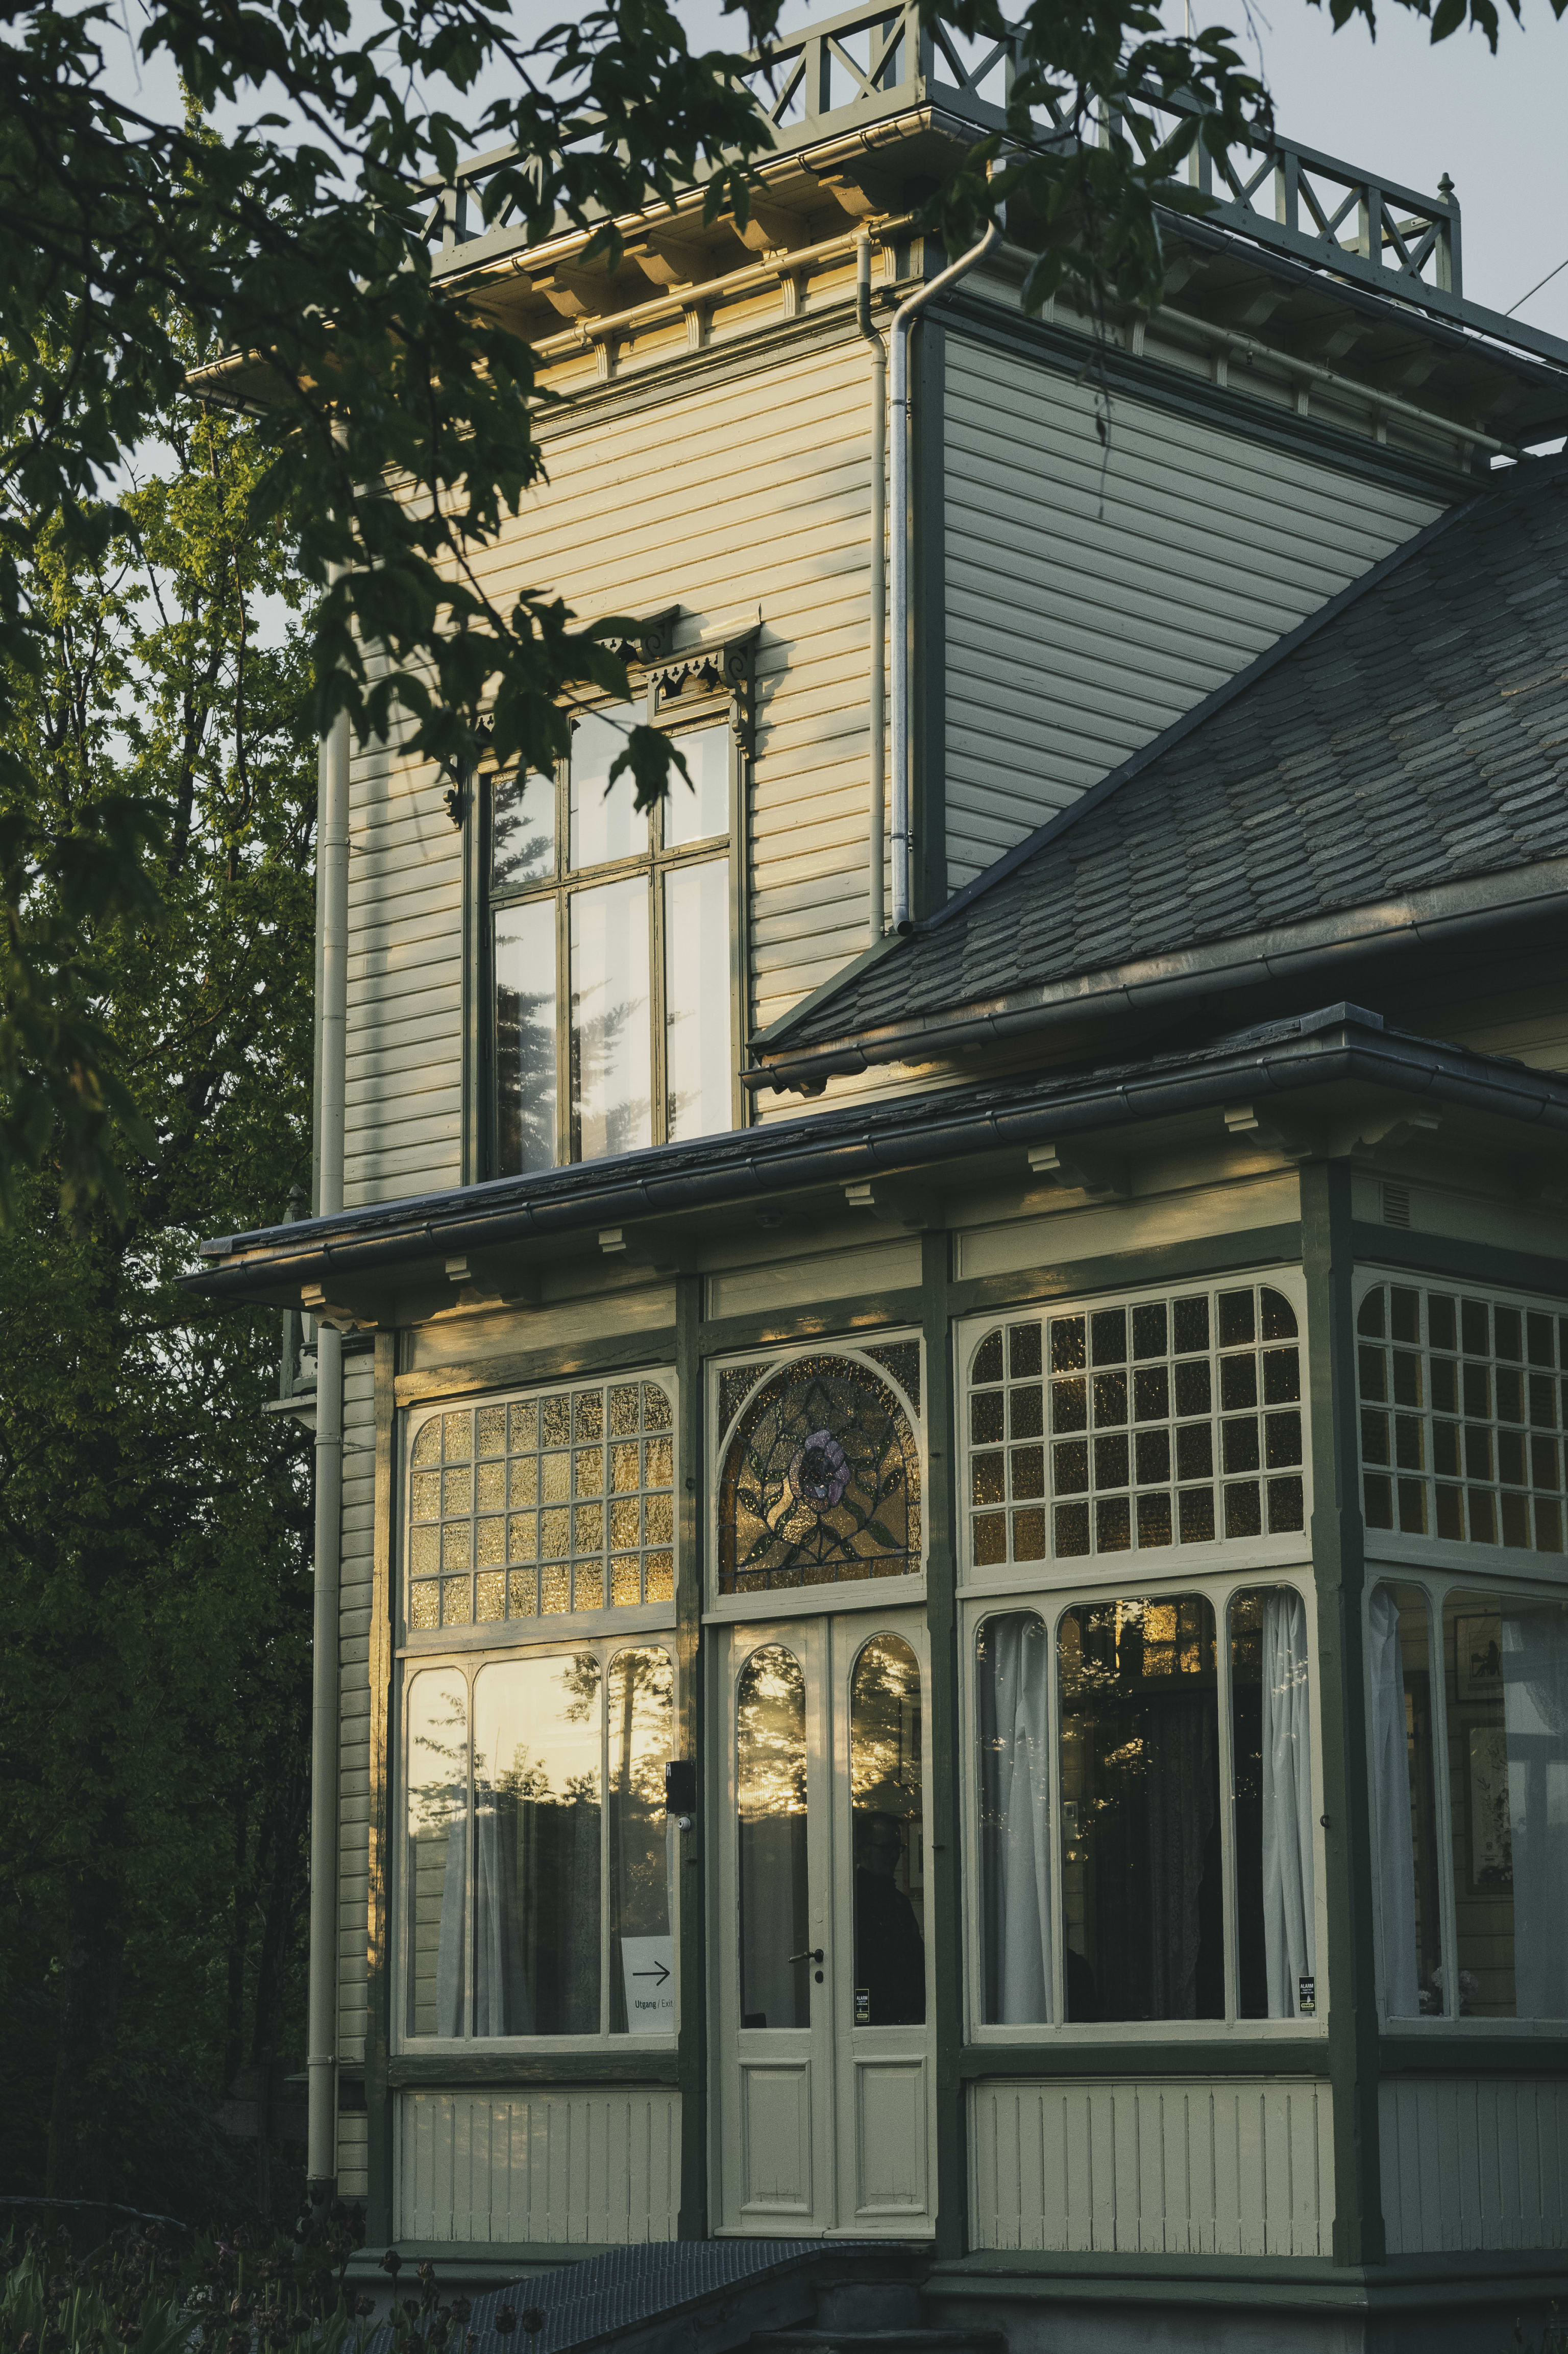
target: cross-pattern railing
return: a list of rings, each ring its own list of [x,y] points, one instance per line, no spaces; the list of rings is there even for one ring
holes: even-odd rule
[[[1433,313],[1489,329],[1560,360],[1557,341],[1475,308],[1461,298],[1460,209],[1446,180],[1437,196],[1425,196],[1280,135],[1265,150],[1238,150],[1219,160],[1195,150],[1185,169],[1191,181],[1215,200],[1209,219],[1274,250]],[[1003,128],[1016,69],[1014,40],[967,41],[946,27],[921,27],[917,0],[874,0],[776,44],[756,59],[752,80],[779,154],[807,148],[873,122],[928,106],[939,118],[975,135]],[[484,185],[513,155],[505,149],[466,163],[433,201],[426,229],[440,268],[466,267],[524,242],[515,206],[509,202],[486,224],[480,201]],[[1102,134],[1095,126],[1077,126],[1058,104],[1036,114],[1035,136],[1046,142]]]

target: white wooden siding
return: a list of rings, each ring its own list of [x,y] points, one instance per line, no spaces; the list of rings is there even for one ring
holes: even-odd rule
[[[337,2194],[345,2199],[366,2199],[368,2195],[368,2119],[364,2112],[339,2115],[337,2128]]]
[[[397,2179],[396,2236],[403,2240],[623,2245],[675,2237],[680,2171],[680,2096],[673,2091],[649,2090],[552,2090],[541,2092],[405,2092],[397,2095]]]
[[[1382,2082],[1379,2099],[1383,2209],[1390,2255],[1429,2252],[1555,2249],[1568,2244],[1568,2083],[1537,2077],[1400,2077]]]
[[[946,408],[947,789],[948,887],[961,885],[1436,514],[1439,504],[1116,394],[1107,459],[1096,434],[1093,387],[1029,360],[948,333]]]
[[[969,2096],[971,2243],[979,2248],[1199,2254],[1319,2255],[1331,2253],[1333,2199],[1330,2094],[1324,2082],[1232,2079],[1086,2081],[1043,2080],[980,2082]]]
[[[366,2019],[371,1700],[368,1668],[373,1593],[375,1426],[373,1356],[366,1352],[344,1360],[343,1514],[339,1624],[340,1698],[338,2054],[341,2061],[358,2064],[364,2058]]]
[[[683,636],[763,608],[750,833],[752,1023],[765,1024],[861,949],[866,926],[868,586],[870,379],[864,347],[848,332],[833,345],[760,354],[750,376],[671,388],[665,400],[547,429],[548,476],[477,569],[503,601],[523,588],[563,595],[582,616],[649,613],[679,603]],[[352,1206],[460,1182],[461,1103],[461,846],[432,770],[372,749],[354,761],[346,1198]]]

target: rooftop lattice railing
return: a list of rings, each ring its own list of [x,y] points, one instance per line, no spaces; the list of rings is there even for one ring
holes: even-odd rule
[[[1462,297],[1459,206],[1446,179],[1437,196],[1425,195],[1281,135],[1264,149],[1238,149],[1217,160],[1200,147],[1189,157],[1185,175],[1215,201],[1207,219],[1277,252],[1440,317],[1484,329],[1560,362],[1563,348],[1556,339],[1467,303]],[[917,0],[874,0],[774,44],[756,60],[751,78],[779,154],[807,150],[870,123],[927,108],[962,136],[1003,129],[1016,68],[1014,41],[968,41],[946,27],[921,27]],[[483,184],[514,158],[509,148],[466,163],[432,205],[428,229],[440,268],[467,267],[524,242],[514,204],[503,205],[488,223],[482,217]],[[1035,133],[1044,142],[1078,135],[1060,107],[1036,112]],[[1155,106],[1154,112],[1172,121],[1178,108]]]

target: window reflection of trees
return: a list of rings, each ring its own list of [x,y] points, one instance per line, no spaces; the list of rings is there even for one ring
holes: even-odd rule
[[[408,2030],[413,2035],[463,2031],[463,1980],[461,1956],[466,1914],[466,1840],[468,1815],[468,1717],[466,1683],[461,1676],[436,1671],[413,1678],[408,1695],[405,1920],[408,1960],[407,1996]],[[443,1928],[448,1941],[445,1978],[441,1969]]]
[[[806,1689],[800,1663],[788,1649],[774,1644],[750,1654],[736,1687],[736,1734],[741,2027],[795,2028],[810,2024],[810,1966],[802,1956],[810,1942],[808,1870]]]
[[[624,2031],[628,2025],[624,1974],[620,1966],[619,1940],[623,1937],[670,1936],[672,1926],[669,1852],[663,1801],[663,1767],[673,1750],[673,1664],[662,1647],[621,1649],[611,1659],[608,1681],[609,1797],[608,1821],[611,1948],[611,2031]]]
[[[584,1652],[564,1658],[514,1660],[481,1670],[475,1691],[475,1792],[479,1875],[476,1908],[475,2014],[478,2033],[597,2034],[599,2027],[599,1863],[601,1767],[601,1673],[596,1654]]]
[[[498,966],[495,991],[498,1167],[502,1174],[524,1174],[553,1166],[556,1159],[556,999],[554,987],[531,993],[509,985]]]

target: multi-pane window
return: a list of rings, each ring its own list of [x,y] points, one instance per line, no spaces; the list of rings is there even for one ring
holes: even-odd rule
[[[971,1359],[968,1405],[971,1557],[980,1567],[1296,1532],[1304,1529],[1303,1439],[1298,1318],[1285,1293],[1268,1285],[1243,1285],[1013,1320],[983,1337]]]
[[[669,1601],[673,1597],[673,1414],[669,1390],[657,1380],[634,1379],[556,1389],[528,1397],[437,1412],[415,1428],[410,1453],[408,1537],[408,1628],[414,1631]]]
[[[985,1618],[977,1630],[979,2013],[982,2025],[1317,2018],[1319,2014],[1308,1613],[1295,1588],[1278,1585],[1234,1592],[1222,1611],[1205,1593],[1100,1597],[1066,1604],[1052,1626],[1036,1609],[1009,1609]],[[1231,1791],[1222,1790],[1221,1723],[1229,1715]],[[1234,1834],[1227,1850],[1221,1829],[1227,1804]]]
[[[1564,1546],[1562,1433],[1568,1386],[1568,1318],[1543,1305],[1498,1299],[1453,1289],[1381,1282],[1366,1293],[1358,1314],[1358,1364],[1365,1521],[1370,1528],[1558,1553]]]
[[[556,775],[497,778],[491,788],[489,836],[495,1172],[505,1176],[718,1131],[732,1123],[729,867],[731,732],[723,712],[672,730],[691,779],[673,774],[667,797],[652,813],[638,814],[630,773],[609,784],[609,771],[641,709],[630,705],[583,714],[574,724],[571,757]]]
[[[607,1640],[556,1654],[426,1668],[411,1677],[408,1691],[402,1901],[406,2034],[411,2037],[581,2036],[675,2030],[670,1858],[662,1782],[673,1734],[673,1661],[662,1644],[620,1647]]]
[[[1508,1589],[1432,1592],[1414,1581],[1377,1586],[1370,1596],[1368,1638],[1372,1808],[1378,1850],[1379,1945],[1384,2011],[1393,2019],[1568,2020],[1568,1600]]]

